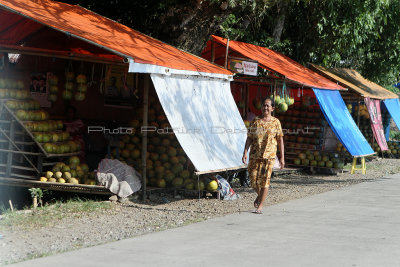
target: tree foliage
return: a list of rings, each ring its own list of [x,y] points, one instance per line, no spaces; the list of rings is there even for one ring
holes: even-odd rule
[[[393,84],[398,77],[400,63],[397,55],[400,50],[399,34],[400,18],[399,1],[378,0],[311,0],[309,1],[299,1],[292,6],[290,19],[285,29],[285,37],[292,43],[293,57],[300,62],[313,62],[330,67],[344,67],[356,69],[368,78],[384,85]]]
[[[400,64],[399,56],[400,50],[400,1],[394,0],[206,0],[150,0],[146,1],[126,0],[97,1],[93,0],[64,1],[78,4],[156,38],[195,54],[200,54],[210,35],[215,34],[229,38],[268,47],[281,52],[303,64],[311,62],[328,67],[344,67],[356,69],[364,76],[383,85],[389,86],[399,80]]]

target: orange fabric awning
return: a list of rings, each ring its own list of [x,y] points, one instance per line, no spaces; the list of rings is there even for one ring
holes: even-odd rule
[[[398,96],[394,93],[377,84],[366,79],[359,73],[355,70],[343,68],[327,68],[314,64],[310,64],[312,68],[319,72],[323,75],[332,80],[340,83],[357,92],[362,96],[377,99],[387,99],[398,98]]]
[[[34,22],[44,25],[95,45],[121,56],[133,59],[135,63],[147,64],[165,67],[180,70],[227,75],[231,75],[231,72],[194,55],[183,51],[102,16],[76,5],[72,5],[48,0],[37,0],[33,1],[23,0],[0,0],[0,8],[4,9],[0,18],[0,32],[5,31],[10,32],[8,42],[0,42],[4,44],[13,44],[18,40],[14,38],[10,41],[11,37],[16,35],[18,31],[9,30],[13,27],[18,27],[22,25],[26,29],[38,26]],[[18,20],[11,21],[7,21],[7,16],[5,15],[8,11],[20,15]],[[26,31],[28,33],[34,32],[36,28]],[[23,20],[23,18],[27,18],[29,22]]]
[[[295,82],[305,86],[313,88],[337,90],[345,90],[345,88],[333,82],[313,71],[300,64],[278,52],[271,50],[267,48],[237,41],[233,41],[229,40],[229,53],[237,56],[249,58],[258,62],[260,67],[276,72]],[[227,39],[212,35],[212,39],[217,43],[215,46],[215,62],[222,64],[224,60],[225,52],[227,43]],[[203,52],[202,56],[208,60],[211,60],[212,47],[211,46],[212,41],[210,40]]]

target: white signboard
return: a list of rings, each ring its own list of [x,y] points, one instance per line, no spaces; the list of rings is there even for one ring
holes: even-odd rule
[[[248,75],[257,76],[257,72],[258,64],[257,62],[252,62],[239,59],[229,59],[229,63],[228,65],[230,70],[236,73],[244,74]]]

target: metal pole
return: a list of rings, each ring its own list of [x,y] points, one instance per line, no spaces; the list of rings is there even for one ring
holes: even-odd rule
[[[224,66],[226,70],[227,68],[228,55],[229,51],[229,39],[227,39],[226,51],[225,58],[225,65]]]
[[[147,131],[143,131],[142,134],[142,187],[142,200],[146,200],[146,179],[147,181],[146,173],[147,161],[146,163],[147,155]],[[143,108],[143,120],[142,127],[146,128],[148,124],[148,106],[149,84],[149,79],[150,79],[148,74],[144,74],[144,87]]]

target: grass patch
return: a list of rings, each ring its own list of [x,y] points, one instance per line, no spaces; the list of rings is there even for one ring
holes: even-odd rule
[[[2,219],[0,221],[0,229],[4,229],[17,228],[25,230],[41,227],[51,227],[55,225],[64,218],[73,216],[78,217],[88,213],[99,212],[103,210],[112,208],[111,202],[100,202],[92,200],[73,199],[63,202],[58,201],[53,204],[44,206],[31,211],[26,209],[18,212],[12,212],[8,210],[3,211]]]

